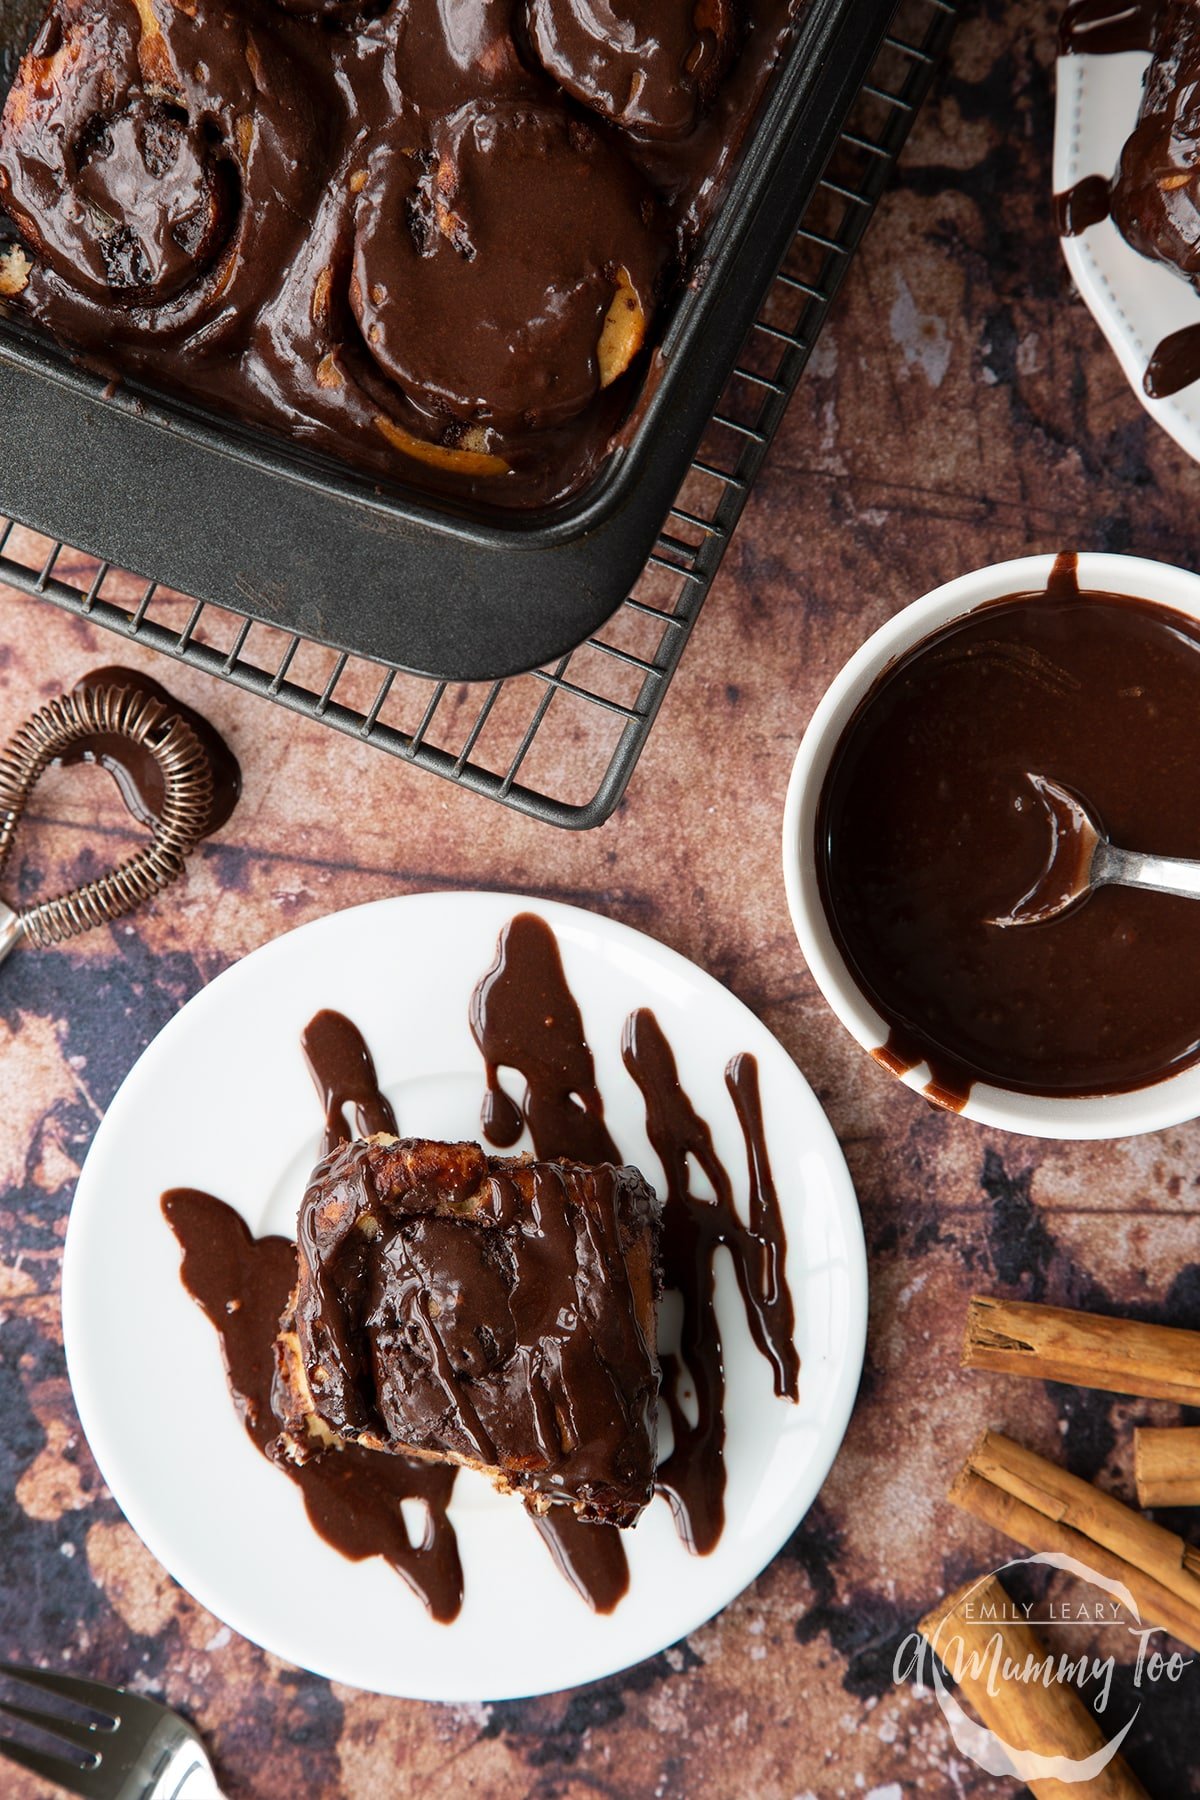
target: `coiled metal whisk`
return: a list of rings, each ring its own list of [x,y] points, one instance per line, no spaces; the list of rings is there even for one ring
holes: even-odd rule
[[[23,938],[45,948],[124,915],[178,878],[185,858],[204,833],[212,803],[213,779],[209,759],[191,727],[160,700],[123,685],[79,689],[52,701],[27,720],[0,755],[0,875],[6,867],[19,821],[39,776],[56,757],[85,740],[117,736],[146,751],[156,762],[163,780],[164,798],[151,841],[108,873],[69,892],[17,911],[0,900],[0,961]]]

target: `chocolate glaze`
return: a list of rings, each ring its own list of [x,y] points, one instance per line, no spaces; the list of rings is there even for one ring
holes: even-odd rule
[[[1155,399],[1166,399],[1200,379],[1200,324],[1193,324],[1168,335],[1154,350],[1143,377],[1143,386],[1148,396]]]
[[[1054,198],[1056,227],[1060,236],[1071,237],[1080,235],[1092,226],[1108,217],[1110,212],[1110,184],[1104,176],[1089,176]]]
[[[241,769],[232,751],[208,720],[168,692],[157,680],[141,672],[119,666],[106,666],[88,672],[75,683],[74,693],[109,687],[126,687],[159,700],[190,727],[208,759],[212,777],[212,796],[204,835],[211,835],[227,821],[241,793]],[[77,741],[55,761],[61,765],[99,764],[113,776],[125,805],[138,822],[151,828],[160,821],[165,792],[161,767],[148,750],[117,734],[97,734]]]
[[[595,1084],[594,1063],[584,1036],[580,1010],[567,984],[555,935],[537,914],[519,914],[500,933],[495,964],[476,987],[470,1003],[470,1025],[486,1066],[487,1092],[482,1115],[484,1136],[502,1148],[514,1145],[527,1123],[538,1156],[590,1163],[619,1163],[623,1160],[604,1123],[604,1105]],[[527,1082],[523,1103],[519,1108],[498,1082],[501,1067],[517,1069]]]
[[[1161,7],[1161,0],[1070,0],[1062,16],[1059,34],[1059,54],[1116,54],[1134,51],[1149,51],[1153,46],[1155,26]]]
[[[1200,624],[1167,608],[1104,593],[1079,594],[1073,562],[1060,559],[1054,590],[997,601],[939,629],[885,672],[861,703],[834,752],[819,804],[815,851],[825,914],[854,978],[890,1028],[880,1059],[897,1070],[930,1065],[930,1098],[961,1107],[976,1079],[1021,1092],[1082,1096],[1138,1088],[1200,1057],[1200,912],[1186,900],[1105,886],[1056,919],[1015,928],[995,924],[1043,875],[1051,842],[1046,812],[1028,776],[1050,777],[1080,797],[1114,841],[1179,856],[1200,856],[1200,810],[1189,803],[1200,749]]]
[[[530,43],[546,70],[576,99],[616,125],[651,137],[682,138],[693,130],[701,111],[712,99],[736,49],[737,23],[732,0],[528,0],[526,12]]]
[[[374,1062],[368,1047],[358,1028],[343,1013],[322,1009],[308,1024],[301,1036],[301,1047],[322,1105],[326,1125],[320,1155],[326,1157],[340,1144],[377,1133],[399,1134],[394,1109],[379,1088]],[[353,1128],[346,1115],[349,1108],[354,1110]]]
[[[635,1169],[487,1157],[477,1145],[376,1138],[341,1146],[317,1167],[299,1212],[299,1276],[292,1318],[304,1380],[295,1384],[294,1416],[302,1434],[313,1412],[338,1437],[435,1454],[486,1467],[509,1489],[530,1494],[538,1506],[567,1502],[584,1518],[630,1525],[653,1494],[659,1376],[655,1339],[658,1203]]]
[[[675,1436],[672,1452],[658,1470],[658,1489],[669,1499],[680,1535],[691,1551],[705,1555],[716,1545],[724,1525],[724,1364],[714,1300],[714,1255],[721,1244],[730,1250],[752,1336],[773,1367],[776,1393],[797,1398],[799,1365],[792,1336],[794,1325],[791,1297],[783,1273],[786,1241],[766,1154],[754,1058],[742,1055],[730,1063],[726,1078],[744,1130],[752,1173],[752,1226],[747,1230],[736,1214],[729,1175],[715,1152],[710,1131],[679,1084],[675,1057],[653,1013],[642,1008],[627,1020],[622,1056],[645,1101],[647,1134],[664,1168],[668,1185],[663,1220],[664,1284],[679,1291],[684,1303],[680,1358],[665,1359],[663,1392]],[[689,1157],[713,1186],[714,1200],[697,1197],[690,1184]],[[680,1398],[685,1375],[694,1394],[695,1422],[690,1422]]]
[[[1200,77],[1200,32],[1192,0],[1164,0],[1156,21],[1152,61],[1147,74],[1137,125],[1124,145],[1112,193],[1112,218],[1129,243],[1144,255],[1164,263],[1191,280],[1200,274],[1200,106],[1197,102],[1197,81]]]
[[[599,133],[555,107],[503,99],[462,106],[431,128],[431,161],[424,171],[398,162],[388,144],[376,148],[358,204],[351,302],[360,330],[383,371],[428,411],[513,431],[528,419],[549,427],[575,417],[596,397],[602,380],[596,350],[614,294],[612,270],[624,268],[635,300],[648,317],[665,254],[652,194],[626,157]]]
[[[531,1520],[548,1548],[557,1569],[594,1611],[604,1614],[611,1613],[628,1591],[630,1583],[629,1565],[621,1532],[614,1526],[594,1524],[578,1518],[569,1509],[558,1507],[545,1514],[530,1511]]]
[[[647,371],[638,328],[606,377],[598,338],[614,296],[651,326],[663,293],[683,277],[789,33],[797,0],[748,0],[736,44],[729,0],[676,0],[660,9],[617,0],[617,13],[639,38],[597,74],[598,0],[533,10],[506,0],[401,0],[361,8],[346,0],[143,0],[52,0],[0,123],[0,197],[34,258],[27,286],[16,302],[109,374],[124,371],[381,476],[505,506],[544,505],[584,484],[608,452]],[[630,56],[648,59],[635,103],[617,104]]]
[[[253,1443],[300,1487],[311,1523],[329,1544],[354,1561],[381,1555],[422,1599],[435,1619],[448,1622],[458,1614],[462,1600],[462,1573],[454,1530],[446,1514],[456,1473],[452,1467],[348,1447],[339,1454],[298,1465],[274,1453],[279,1426],[271,1407],[275,1336],[296,1276],[295,1245],[283,1237],[254,1238],[238,1214],[218,1199],[193,1189],[173,1189],[162,1196],[162,1210],[183,1251],[182,1281],[217,1331],[233,1399]],[[421,1543],[410,1540],[400,1502],[415,1499],[425,1503],[427,1524]]]
[[[1196,284],[1200,282],[1200,16],[1191,0],[1136,0],[1124,7],[1115,0],[1083,0],[1067,7],[1060,30],[1061,53],[1117,54],[1130,51],[1152,51],[1137,122],[1122,149],[1119,165],[1111,185],[1098,175],[1090,176],[1054,201],[1060,235],[1074,236],[1109,216],[1133,248]],[[1190,326],[1169,336],[1152,352],[1142,385],[1149,398],[1165,399],[1200,379],[1200,326]]]

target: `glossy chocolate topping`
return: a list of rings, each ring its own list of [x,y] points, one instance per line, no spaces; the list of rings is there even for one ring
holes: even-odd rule
[[[1163,263],[1194,284],[1200,279],[1200,15],[1191,0],[1076,0],[1065,12],[1060,30],[1061,53],[1115,54],[1152,50],[1137,122],[1125,143],[1112,184],[1099,175],[1089,176],[1055,201],[1059,235],[1074,236],[1109,216],[1132,247],[1150,259]],[[1200,379],[1200,326],[1190,326],[1170,335],[1152,352],[1142,383],[1150,398],[1165,399]]]
[[[734,1058],[726,1072],[726,1084],[743,1129],[750,1174],[751,1216],[748,1228],[737,1218],[730,1177],[714,1150],[711,1133],[679,1084],[674,1055],[653,1013],[643,1008],[627,1021],[622,1057],[644,1096],[648,1133],[667,1180],[661,1248],[664,1287],[681,1295],[684,1315],[680,1356],[665,1358],[662,1397],[671,1417],[675,1449],[658,1471],[657,1486],[669,1498],[682,1541],[704,1554],[719,1540],[724,1516],[724,1375],[719,1332],[713,1302],[713,1256],[722,1243],[730,1249],[753,1338],[774,1371],[776,1393],[797,1397],[799,1373],[792,1302],[785,1275],[786,1239],[766,1147],[755,1061],[750,1055]],[[488,1067],[489,1097],[483,1121],[490,1134],[496,1093],[505,1101],[503,1143],[514,1143],[527,1123],[539,1155],[577,1156],[601,1143],[615,1157],[577,1004],[566,983],[558,943],[550,927],[535,914],[521,914],[503,928],[495,965],[476,990],[471,1003],[472,1028]],[[517,1067],[529,1083],[521,1110],[498,1088],[497,1066]],[[713,1186],[714,1202],[696,1196],[690,1178],[691,1157]],[[695,1423],[680,1398],[686,1385],[695,1393]]]
[[[1056,917],[1018,926],[998,924],[1045,882],[1055,834],[1034,776],[1049,779],[1080,799],[1113,842],[1166,855],[1200,856],[1200,806],[1192,804],[1200,745],[1200,624],[1167,608],[1105,593],[1078,593],[1070,564],[1061,559],[1053,590],[993,602],[940,629],[886,670],[862,702],[835,749],[820,800],[815,850],[822,898],[832,931],[857,983],[889,1027],[882,1057],[892,1068],[931,1067],[931,1097],[960,1107],[976,1080],[1027,1093],[1082,1095],[1137,1089],[1200,1057],[1200,909],[1185,899],[1105,886]]]
[[[1143,385],[1147,394],[1153,399],[1166,399],[1189,386],[1200,377],[1200,324],[1192,324],[1170,334],[1157,345],[1148,363],[1143,379]]]
[[[1060,21],[1059,42],[1060,54],[1115,54],[1150,50],[1153,45],[1156,24],[1163,0],[1069,0]]]
[[[555,108],[492,99],[463,106],[433,126],[429,165],[399,164],[387,144],[375,151],[358,201],[351,302],[361,333],[382,370],[428,411],[511,429],[526,424],[554,425],[572,417],[593,400],[604,380],[620,377],[642,340],[626,342],[617,368],[601,371],[605,320],[614,301],[614,271],[623,271],[630,304],[644,321],[654,309],[656,280],[666,255],[652,194],[622,153],[588,126]]]
[[[311,1523],[328,1543],[353,1560],[382,1555],[426,1604],[434,1618],[448,1622],[456,1616],[462,1603],[462,1574],[455,1534],[446,1514],[456,1471],[451,1467],[347,1446],[340,1454],[297,1464],[274,1453],[279,1426],[272,1409],[275,1337],[296,1276],[295,1244],[277,1235],[255,1239],[237,1213],[215,1197],[194,1190],[177,1188],[163,1195],[162,1210],[183,1251],[182,1282],[217,1330],[233,1400],[254,1444],[300,1487]],[[421,1542],[411,1541],[400,1504],[408,1499],[424,1502],[427,1520]]]
[[[211,835],[227,821],[241,793],[241,769],[229,746],[207,719],[169,693],[157,680],[141,672],[119,666],[106,666],[88,672],[75,683],[74,693],[108,687],[125,687],[155,698],[189,726],[207,757],[212,776],[212,792],[204,835]],[[113,776],[126,807],[140,824],[152,827],[160,820],[165,794],[161,765],[146,748],[118,734],[98,733],[79,740],[56,760],[62,765],[99,764]]]
[[[794,0],[748,0],[735,34],[730,0],[678,0],[661,8],[613,0],[614,40],[599,54],[610,6],[575,0],[527,19],[519,0],[397,0],[375,6],[332,0],[54,0],[10,93],[0,125],[0,197],[33,261],[5,269],[4,291],[107,372],[128,372],[399,482],[418,482],[503,505],[541,505],[577,488],[600,464],[635,399],[661,293],[679,278],[712,211],[790,28]]]
[[[1109,216],[1110,206],[1110,183],[1103,176],[1089,176],[1054,198],[1056,226],[1060,236],[1070,237],[1077,236]]]
[[[547,1502],[567,1502],[584,1518],[630,1525],[653,1494],[659,1373],[655,1343],[657,1201],[635,1170],[486,1157],[476,1145],[378,1138],[343,1146],[318,1166],[300,1210],[294,1326],[314,1412],[339,1437],[448,1456],[495,1471],[502,1485]]]
[[[528,39],[543,66],[569,94],[616,125],[651,137],[682,138],[694,128],[700,111],[711,101],[735,51],[738,24],[732,0],[527,0]]]
[[[1153,57],[1146,79],[1138,122],[1123,148],[1112,194],[1112,218],[1129,243],[1144,255],[1165,263],[1190,279],[1200,273],[1200,73],[1200,26],[1192,0],[1165,0],[1157,20]]]

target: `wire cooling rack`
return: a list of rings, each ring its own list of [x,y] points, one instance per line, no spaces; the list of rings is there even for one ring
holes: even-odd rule
[[[15,520],[0,522],[0,580],[109,628],[121,636],[232,683],[548,823],[583,830],[606,820],[624,792],[768,448],[956,23],[953,0],[902,0],[891,30],[854,105],[787,257],[769,293],[642,575],[623,605],[599,632],[551,666],[497,683],[434,683],[181,595],[26,530]]]

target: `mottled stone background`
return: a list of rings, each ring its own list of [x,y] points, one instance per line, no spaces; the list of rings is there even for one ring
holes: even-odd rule
[[[958,1757],[930,1697],[892,1684],[894,1647],[939,1592],[1007,1555],[1006,1544],[945,1505],[947,1484],[981,1427],[1003,1426],[1128,1494],[1130,1424],[1172,1410],[959,1372],[958,1345],[967,1295],[982,1288],[1200,1326],[1199,1125],[1117,1145],[1037,1145],[934,1112],[865,1059],[828,1013],[796,951],[777,863],[782,800],[795,745],[820,691],[849,652],[890,613],[955,572],[1030,549],[1107,548],[1197,563],[1200,473],[1144,416],[1066,279],[1048,205],[1054,18],[1041,0],[990,1],[968,17],[773,452],[621,812],[598,834],[556,833],[181,669],[166,678],[228,734],[245,766],[245,798],[228,827],[192,863],[186,884],[133,920],[59,953],[19,953],[0,976],[0,1654],[69,1664],[167,1696],[205,1731],[229,1796],[263,1799],[469,1794],[540,1800],[948,1796],[1015,1793]],[[792,1051],[829,1110],[859,1187],[871,1259],[872,1308],[866,1379],[844,1450],[811,1515],[770,1569],[716,1621],[650,1663],[588,1689],[534,1702],[453,1709],[379,1699],[302,1675],[240,1640],[178,1590],[134,1537],[96,1476],[65,1383],[58,1308],[59,1256],[73,1184],[98,1119],[139,1052],[181,1003],[226,965],[285,929],[344,905],[401,891],[484,884],[579,901],[652,932],[729,983]],[[0,730],[116,651],[112,638],[30,599],[0,593]],[[131,836],[103,775],[82,771],[46,779],[24,847],[21,893],[93,870]],[[1129,1742],[1130,1757],[1158,1800],[1200,1793],[1200,1669],[1188,1689],[1148,1696]],[[2,1768],[0,1795],[27,1800],[48,1790]]]

